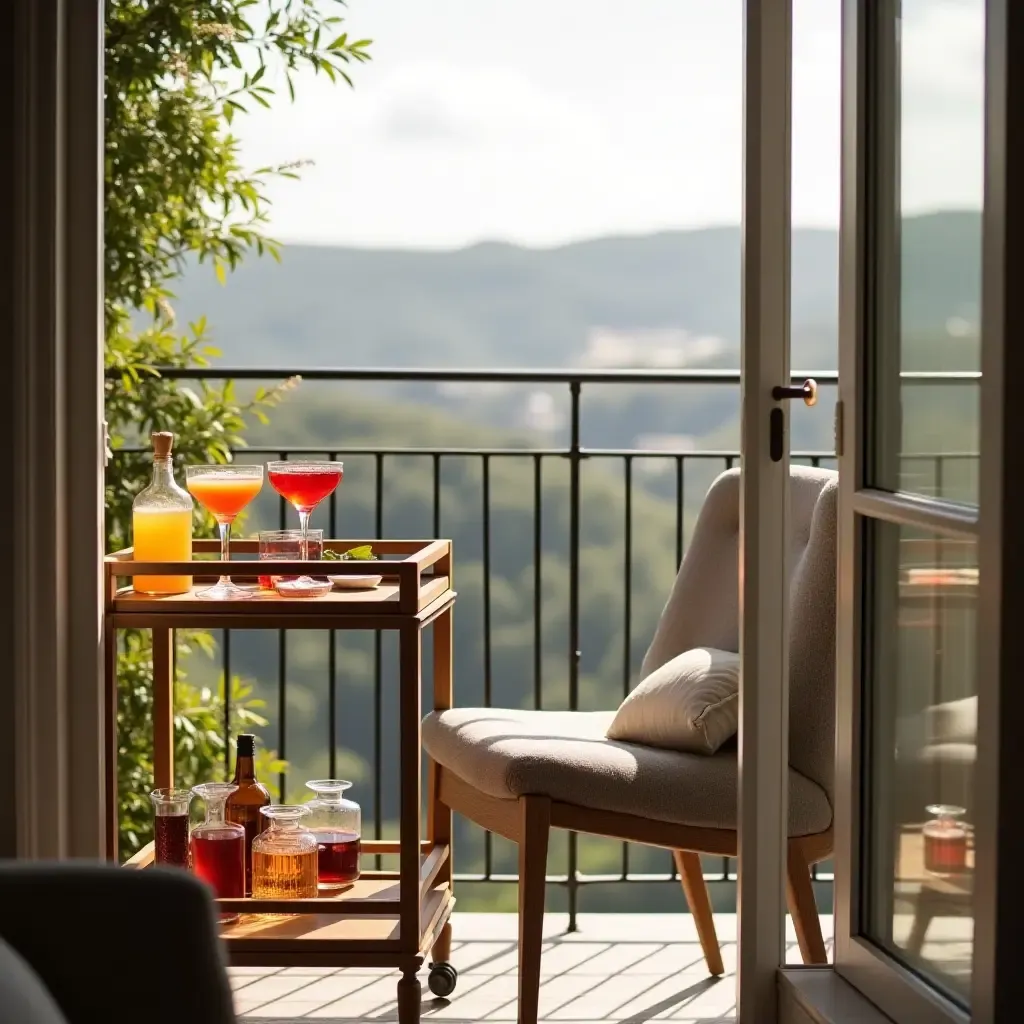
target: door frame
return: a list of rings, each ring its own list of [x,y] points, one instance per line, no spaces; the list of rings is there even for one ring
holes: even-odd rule
[[[773,387],[790,382],[790,317],[792,0],[746,0],[744,7],[744,163],[741,388],[740,643],[743,669],[740,692],[737,921],[738,949],[737,1020],[742,1024],[773,1024],[777,1017],[777,972],[785,962],[786,903],[783,889],[788,833],[788,602],[789,404],[772,398]],[[781,410],[785,429],[781,460],[771,460],[768,423],[774,410]]]
[[[1024,147],[1012,113],[1024,111],[1024,67],[1010,58],[1024,46],[1024,12],[1009,0],[988,0],[986,7],[985,170],[983,229],[982,351],[979,509],[961,509],[867,487],[864,451],[868,427],[858,407],[865,388],[864,344],[877,316],[868,271],[879,200],[874,165],[878,90],[884,90],[884,68],[878,64],[879,22],[889,4],[870,0],[843,0],[843,132],[840,279],[840,386],[844,431],[840,461],[840,509],[837,656],[837,794],[835,814],[835,971],[894,1020],[927,1024],[1017,1021],[1024,996],[1022,973],[1014,955],[1024,903],[1024,824],[1013,799],[1019,790],[1020,764],[1016,754],[1024,721],[1024,651],[1018,638],[1024,606],[1024,546],[1015,527],[1024,518],[1024,447],[1013,404],[1024,367],[1024,348],[1007,342],[1024,329],[1024,291],[1018,285],[1024,266],[1024,189],[1008,186],[1024,179]],[[860,907],[865,876],[861,854],[864,773],[861,755],[862,607],[863,523],[880,519],[977,539],[980,566],[977,629],[978,719],[975,812],[974,956],[970,1014],[862,936]]]
[[[12,637],[0,683],[0,716],[9,732],[3,747],[10,764],[14,798],[0,817],[0,852],[27,858],[101,857],[106,853],[105,833],[108,705],[103,690],[103,408],[103,5],[101,0],[11,0],[7,7],[8,31],[0,42],[12,109],[5,123],[11,172],[2,202],[9,217],[13,272],[5,284],[10,290],[8,330],[13,408],[10,437],[11,491],[4,539],[11,538],[11,592],[18,596],[7,616]]]

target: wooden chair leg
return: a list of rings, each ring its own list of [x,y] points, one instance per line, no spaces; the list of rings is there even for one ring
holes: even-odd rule
[[[828,963],[810,873],[810,865],[797,842],[790,842],[788,846],[787,861],[787,902],[794,924],[798,942],[804,963],[808,965],[823,965]]]
[[[717,938],[707,886],[703,876],[699,854],[690,851],[676,850],[673,853],[687,903],[694,920],[700,942],[709,972],[713,976],[720,976],[724,974],[724,969],[719,942]]]
[[[541,796],[524,796],[519,799],[520,822],[518,859],[519,875],[518,1024],[537,1024],[538,1019],[542,940],[545,904],[546,869],[551,813],[551,800]]]

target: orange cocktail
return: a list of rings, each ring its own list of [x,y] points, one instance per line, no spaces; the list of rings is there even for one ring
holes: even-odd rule
[[[200,502],[218,521],[222,518],[232,521],[249,503],[259,492],[262,486],[262,478],[237,477],[219,474],[208,474],[188,479],[188,489],[195,499]]]
[[[221,561],[229,561],[230,530],[232,522],[262,488],[263,465],[208,465],[186,467],[186,484],[189,491],[217,520],[221,542]],[[233,584],[229,575],[222,575],[216,585],[198,593],[197,597],[208,600],[237,600],[251,597],[252,593]]]

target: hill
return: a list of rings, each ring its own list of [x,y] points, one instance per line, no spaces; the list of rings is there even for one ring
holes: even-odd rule
[[[640,329],[673,328],[723,339],[724,347],[710,362],[719,366],[737,366],[740,329],[741,237],[737,226],[626,237],[601,238],[543,250],[490,242],[452,251],[405,251],[287,245],[280,264],[268,258],[247,261],[221,286],[208,266],[192,267],[180,283],[176,305],[181,318],[208,317],[228,365],[358,366],[562,366],[579,364],[592,328]],[[944,331],[950,318],[978,319],[980,220],[976,212],[946,212],[907,219],[902,226],[903,268],[902,314],[907,328],[920,333]],[[799,228],[793,234],[792,315],[794,367],[826,370],[836,366],[837,232]]]

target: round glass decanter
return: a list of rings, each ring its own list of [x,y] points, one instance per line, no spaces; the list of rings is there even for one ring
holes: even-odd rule
[[[190,838],[192,872],[211,886],[218,898],[242,898],[244,894],[244,865],[245,831],[242,826],[227,821],[225,817],[226,800],[238,787],[229,783],[208,783],[193,787],[193,792],[206,803],[206,820],[192,830]],[[238,915],[228,913],[219,915],[222,922],[237,920]]]
[[[270,826],[253,840],[252,847],[252,898],[278,900],[314,898],[318,895],[318,841],[302,822],[309,812],[305,806],[278,805],[261,808],[261,812],[268,820]]]
[[[344,797],[344,793],[353,786],[349,781],[326,779],[308,781],[305,785],[316,794],[306,805],[310,812],[307,825],[316,838],[319,846],[319,882],[322,889],[335,889],[350,885],[360,877],[361,810],[357,803]]]
[[[924,847],[924,866],[927,871],[938,874],[953,874],[967,872],[968,829],[960,819],[966,813],[964,808],[952,805],[934,804],[925,808],[931,818],[922,828]]]

